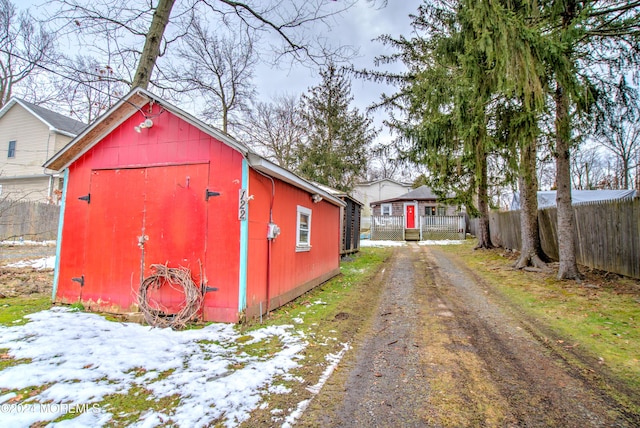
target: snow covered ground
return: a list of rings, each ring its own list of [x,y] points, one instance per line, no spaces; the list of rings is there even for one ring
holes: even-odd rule
[[[51,256],[49,257],[42,258],[31,260],[23,260],[16,262],[8,264],[4,267],[14,268],[31,267],[37,269],[51,269],[55,268],[55,264],[56,256]]]
[[[291,326],[270,326],[244,334],[243,341],[232,324],[212,324],[197,330],[177,331],[153,328],[137,324],[108,321],[99,315],[79,312],[64,308],[54,308],[27,316],[31,321],[21,326],[0,327],[0,349],[9,349],[4,357],[19,360],[18,364],[0,371],[0,389],[16,391],[31,387],[37,387],[33,396],[21,397],[14,392],[0,393],[0,427],[27,427],[41,421],[52,421],[64,414],[75,413],[76,417],[47,426],[66,427],[100,427],[112,421],[114,409],[99,404],[107,395],[118,394],[127,395],[141,386],[151,392],[150,401],[178,395],[181,399],[170,415],[150,410],[132,427],[154,427],[171,420],[173,426],[188,427],[210,426],[212,421],[222,420],[226,426],[235,426],[248,418],[251,411],[259,407],[268,408],[266,394],[285,393],[289,390],[280,381],[304,382],[289,373],[300,364],[307,344],[303,334]],[[265,356],[250,356],[237,343],[249,344],[277,340],[281,345],[277,353]],[[341,356],[327,355],[329,371]],[[286,420],[287,424],[294,423],[296,416],[295,410]],[[282,409],[272,409],[272,414],[282,413]]]
[[[36,241],[20,239],[15,239],[13,240],[8,240],[0,241],[0,245],[21,246],[55,246],[57,241]]]

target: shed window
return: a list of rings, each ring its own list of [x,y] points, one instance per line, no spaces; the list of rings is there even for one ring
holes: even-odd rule
[[[444,207],[437,207],[437,215],[440,216],[445,216],[446,214],[446,208]]]
[[[311,225],[311,221],[312,213],[310,209],[301,206],[297,206],[297,224],[296,247],[296,251],[309,251],[311,247],[310,242]]]
[[[8,158],[14,158],[15,156],[16,146],[16,142],[14,139],[13,141],[9,141],[8,150]]]
[[[381,204],[381,215],[386,216],[391,216],[392,214],[392,204]]]
[[[436,207],[434,206],[426,206],[425,209],[425,215],[428,216],[435,216],[436,214]]]

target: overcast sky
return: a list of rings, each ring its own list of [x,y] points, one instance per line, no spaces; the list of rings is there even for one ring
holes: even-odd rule
[[[384,47],[380,42],[372,40],[385,33],[394,36],[410,33],[410,23],[409,14],[415,12],[423,0],[388,0],[388,4],[385,8],[376,7],[363,0],[360,0],[355,6],[337,20],[332,29],[321,35],[328,37],[335,44],[351,45],[359,50],[359,55],[353,61],[356,68],[374,68],[374,57],[383,52]],[[284,91],[289,92],[302,92],[320,82],[316,71],[302,66],[298,66],[289,71],[284,69],[280,74],[267,67],[263,67],[256,72],[256,82],[262,95],[267,96]],[[360,104],[364,98],[369,102],[377,100],[381,86],[376,84],[368,84],[361,80],[353,80],[353,90]]]
[[[374,69],[374,58],[384,52],[385,47],[379,42],[372,40],[384,34],[390,34],[391,36],[408,35],[411,29],[409,14],[415,13],[423,0],[388,0],[387,7],[381,8],[370,4],[364,0],[360,0],[355,6],[337,20],[330,32],[323,34],[331,39],[342,44],[356,47],[359,51],[359,56],[352,61],[356,69]],[[255,81],[261,97],[267,99],[275,95],[283,93],[299,94],[304,93],[307,89],[320,83],[320,78],[316,71],[302,66],[298,66],[290,70],[275,71],[267,67],[261,67],[257,70]],[[359,79],[354,79],[352,83],[352,93],[354,97],[354,104],[362,111],[371,104],[379,100],[382,92],[388,93],[393,92],[388,86]],[[385,112],[379,112],[374,115],[376,126],[381,126]],[[390,138],[384,132],[379,138],[386,140]]]
[[[365,68],[370,69],[374,68],[374,58],[383,52],[384,46],[379,42],[372,40],[381,35],[388,34],[393,36],[406,35],[410,32],[409,14],[415,12],[423,0],[388,0],[386,7],[381,7],[364,0],[360,0],[348,12],[335,19],[335,23],[329,31],[322,25],[322,33],[317,37],[327,37],[335,45],[348,45],[357,49],[360,54],[352,62],[357,69]],[[254,82],[261,99],[268,100],[276,95],[285,94],[300,95],[320,82],[318,70],[300,65],[279,69],[269,66],[260,66],[256,69]],[[352,91],[355,106],[362,111],[368,106],[379,99],[382,92],[390,92],[394,90],[384,85],[357,79],[352,82]],[[14,4],[20,8],[32,7],[32,13],[37,15],[39,5],[48,4],[42,0],[13,0]],[[381,126],[384,113],[377,113],[375,117],[376,125]],[[188,111],[191,107],[186,105],[181,107],[193,114],[198,114],[198,111]],[[373,3],[381,4],[382,0]]]

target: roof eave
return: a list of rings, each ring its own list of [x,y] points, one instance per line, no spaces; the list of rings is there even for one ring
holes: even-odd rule
[[[328,202],[341,207],[347,206],[345,202],[314,185],[308,181],[285,169],[254,153],[247,153],[247,159],[250,167],[258,171],[293,185],[310,193],[319,195]]]
[[[46,168],[58,171],[64,170],[98,143],[103,137],[107,135],[138,111],[143,106],[150,101],[159,104],[166,110],[179,117],[236,150],[245,155],[249,152],[247,147],[237,141],[178,108],[166,102],[160,98],[141,88],[134,88],[130,92],[85,129],[43,165]],[[70,151],[85,139],[89,140],[85,145],[81,145],[80,150]],[[119,117],[113,118],[118,111],[123,111]],[[105,129],[99,128],[106,123]],[[112,123],[107,123],[110,119],[114,119]]]

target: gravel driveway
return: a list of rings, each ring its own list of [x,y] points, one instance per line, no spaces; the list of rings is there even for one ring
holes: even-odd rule
[[[375,317],[369,329],[314,401],[298,426],[372,427],[479,426],[536,427],[623,427],[640,426],[639,416],[626,414],[585,376],[558,357],[549,346],[530,332],[529,324],[495,295],[466,268],[436,247],[420,247],[416,244],[396,249],[383,274],[381,283],[384,288],[378,308],[361,308],[375,310]]]

